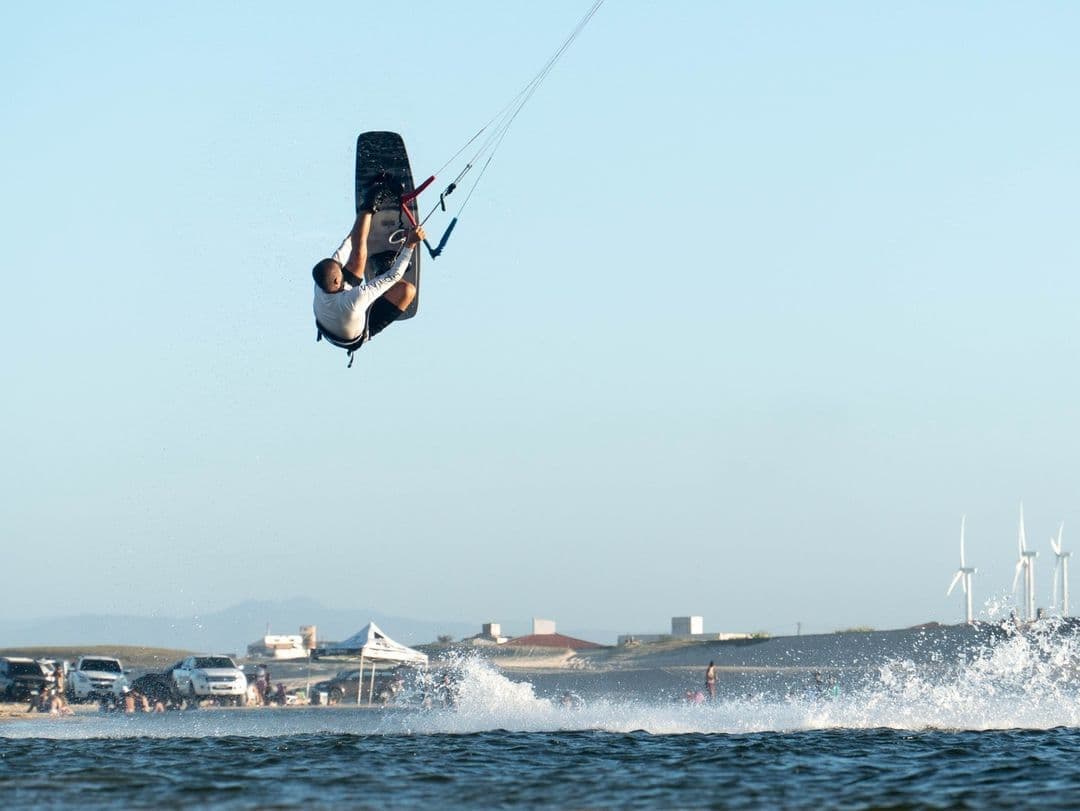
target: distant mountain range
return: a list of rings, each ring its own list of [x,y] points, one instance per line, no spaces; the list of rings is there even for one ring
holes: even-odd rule
[[[20,620],[0,619],[0,647],[115,644],[120,645],[140,645],[228,653],[244,653],[248,644],[262,638],[267,631],[278,634],[297,634],[301,625],[316,625],[319,639],[328,641],[344,639],[370,621],[374,621],[395,639],[406,644],[420,644],[433,641],[445,634],[458,638],[480,632],[480,626],[461,622],[438,622],[403,618],[368,609],[345,610],[328,608],[309,598],[298,597],[271,601],[247,601],[225,609],[193,617],[134,616],[93,614]]]
[[[301,625],[316,625],[319,641],[336,641],[346,638],[372,620],[396,641],[411,645],[433,642],[442,634],[458,639],[480,633],[480,623],[432,621],[394,616],[370,609],[330,609],[305,596],[279,600],[249,601],[215,612],[187,618],[92,614],[19,620],[0,618],[0,648],[110,644],[164,647],[199,651],[243,654],[248,644],[260,639],[268,631],[277,634],[296,634]],[[614,642],[614,632],[598,631],[584,637],[609,644]],[[523,623],[521,628],[504,627],[504,633],[524,634],[530,631]]]

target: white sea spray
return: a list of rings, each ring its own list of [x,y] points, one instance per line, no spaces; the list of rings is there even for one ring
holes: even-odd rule
[[[0,724],[0,737],[162,737],[273,736],[303,734],[460,735],[500,730],[517,732],[596,731],[616,733],[643,732],[654,734],[732,734],[832,729],[969,730],[1045,729],[1080,726],[1080,639],[1051,618],[1021,632],[1005,622],[1001,634],[974,653],[951,662],[943,655],[889,660],[856,678],[824,681],[812,689],[797,681],[785,693],[772,690],[724,696],[702,705],[665,696],[594,693],[541,695],[530,681],[498,669],[481,657],[465,655],[440,663],[434,675],[450,673],[449,701],[435,700],[422,707],[421,694],[438,695],[420,683],[413,685],[410,705],[384,712],[345,707],[230,711],[212,709],[153,716],[81,715],[72,719],[38,719]]]

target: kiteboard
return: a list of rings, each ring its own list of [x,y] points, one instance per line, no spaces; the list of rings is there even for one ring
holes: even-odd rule
[[[408,199],[415,189],[408,157],[402,137],[397,133],[381,131],[360,133],[357,140],[355,191],[357,212],[375,207],[367,243],[368,259],[364,272],[365,280],[369,281],[387,270],[397,252],[403,246],[398,241],[412,224],[402,208],[402,198],[409,200],[405,204],[415,220],[418,216],[416,198]],[[415,249],[403,279],[417,287],[417,295],[399,320],[413,317],[418,310],[420,274],[420,249]]]

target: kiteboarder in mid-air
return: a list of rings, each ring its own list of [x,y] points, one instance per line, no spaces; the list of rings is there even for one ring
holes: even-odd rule
[[[414,248],[424,241],[432,260],[441,255],[463,211],[518,114],[568,47],[598,10],[604,0],[595,0],[562,45],[501,113],[484,125],[437,171],[419,184],[414,184],[411,168],[401,134],[385,131],[366,131],[357,138],[356,179],[357,216],[351,231],[333,256],[316,264],[312,272],[315,285],[313,306],[318,338],[348,351],[350,367],[356,350],[395,320],[413,317],[418,309],[418,288],[420,281],[420,257]],[[480,170],[459,209],[434,247],[426,239],[423,224],[437,211],[447,212],[446,201],[474,166]],[[439,200],[429,214],[421,215],[416,198],[446,169],[455,164],[473,142],[480,142],[476,151],[439,196]]]
[[[315,283],[313,308],[320,336],[351,351],[384,329],[407,310],[417,294],[416,286],[403,280],[415,247],[425,236],[422,227],[408,229],[404,244],[385,270],[368,281],[363,281],[368,257],[367,242],[373,214],[372,210],[362,210],[358,214],[353,227],[333,256],[316,264],[311,273]]]

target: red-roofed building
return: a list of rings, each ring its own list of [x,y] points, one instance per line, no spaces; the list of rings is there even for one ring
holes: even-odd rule
[[[540,634],[532,634],[511,639],[504,643],[505,646],[534,647],[544,647],[577,650],[603,648],[603,645],[571,637],[557,633],[544,633]]]

